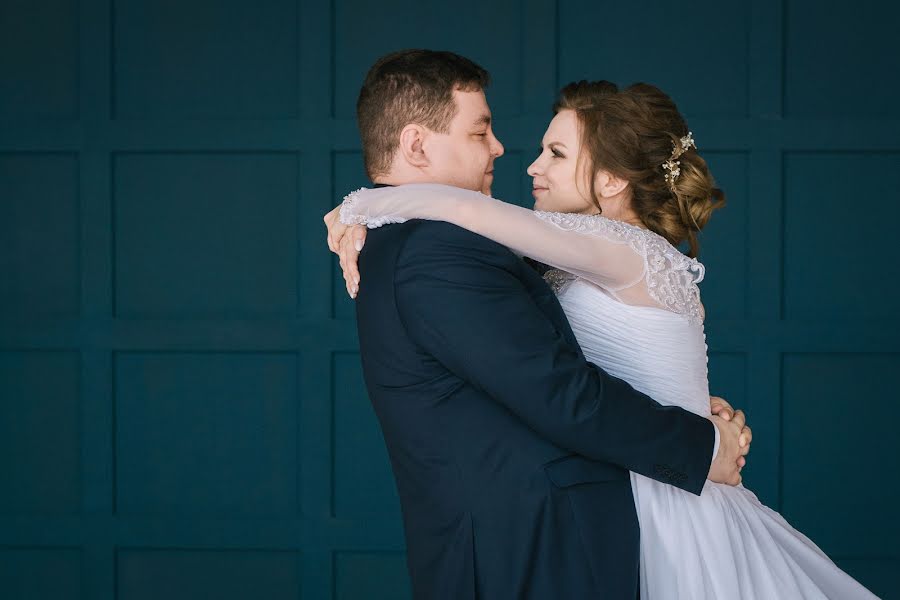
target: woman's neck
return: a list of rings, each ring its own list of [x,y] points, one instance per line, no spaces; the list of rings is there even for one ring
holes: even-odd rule
[[[612,198],[600,198],[600,204],[602,211],[597,211],[592,214],[601,214],[605,217],[611,219],[624,222],[638,227],[646,229],[646,225],[641,220],[637,214],[631,207],[630,200],[626,198],[618,197]]]

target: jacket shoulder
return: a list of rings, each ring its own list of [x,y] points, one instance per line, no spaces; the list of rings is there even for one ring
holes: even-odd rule
[[[518,262],[518,258],[506,247],[485,237],[453,224],[441,221],[432,221],[419,220],[407,222],[403,225],[411,225],[406,232],[404,243],[404,250],[415,252],[436,252],[461,253],[482,256],[494,256],[499,259],[514,260]]]

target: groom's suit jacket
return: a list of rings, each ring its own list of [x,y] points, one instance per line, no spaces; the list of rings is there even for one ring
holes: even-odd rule
[[[370,230],[359,262],[362,279],[356,305],[365,382],[384,435],[400,497],[413,593],[416,600],[522,599],[553,600],[638,597],[639,530],[628,470],[699,494],[710,466],[715,436],[711,421],[675,407],[664,407],[585,360],[554,293],[535,271],[502,245],[444,222],[413,221]]]

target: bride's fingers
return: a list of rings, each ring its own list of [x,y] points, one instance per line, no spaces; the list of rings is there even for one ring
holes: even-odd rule
[[[333,211],[324,218],[328,233],[328,244],[332,252],[338,253],[347,234],[350,227],[340,222],[336,213]]]
[[[748,426],[744,426],[740,434],[739,443],[742,447],[745,446],[749,447],[752,440],[752,429]]]
[[[359,280],[358,264],[358,260],[360,252],[356,248],[358,240],[354,239],[354,236],[346,235],[341,243],[341,250],[348,274],[352,282],[358,284]]]
[[[357,267],[358,253],[353,246],[355,242],[350,238],[353,236],[345,236],[341,241],[340,256],[341,254],[341,263],[348,286],[348,290],[351,296],[355,298],[358,291],[359,275]]]
[[[349,277],[345,271],[343,274],[345,282],[345,287],[349,296],[354,299],[355,299],[354,285]]]
[[[360,280],[360,276],[358,268],[358,255],[354,256],[348,266],[348,274],[354,286],[358,287]]]
[[[354,226],[353,231],[354,247],[357,252],[360,252],[364,246],[367,235],[367,228],[363,226]]]
[[[330,251],[334,253],[338,253],[338,249],[332,234],[332,213],[327,213],[323,218],[324,223],[326,227],[327,233],[326,240]]]
[[[347,237],[352,238],[352,248],[348,247],[346,253],[346,260],[348,267],[348,271],[352,280],[358,288],[360,280],[360,276],[358,268],[358,263],[359,255],[365,243],[367,232],[367,227],[358,225],[352,228]]]

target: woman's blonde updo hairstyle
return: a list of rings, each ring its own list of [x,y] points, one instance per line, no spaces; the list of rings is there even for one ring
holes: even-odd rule
[[[689,246],[688,256],[696,257],[699,249],[697,234],[707,222],[713,210],[725,205],[724,191],[716,187],[705,161],[694,148],[686,151],[679,157],[680,173],[670,187],[663,164],[672,157],[674,144],[680,148],[681,138],[689,134],[687,125],[671,98],[655,86],[644,83],[636,83],[621,90],[614,84],[607,81],[579,81],[567,85],[561,90],[559,99],[554,106],[554,113],[567,109],[575,111],[581,128],[582,149],[581,153],[592,201],[600,209],[599,199],[593,184],[596,173],[603,169],[629,182],[631,191],[631,206],[646,227],[665,238],[676,247],[686,240]]]

